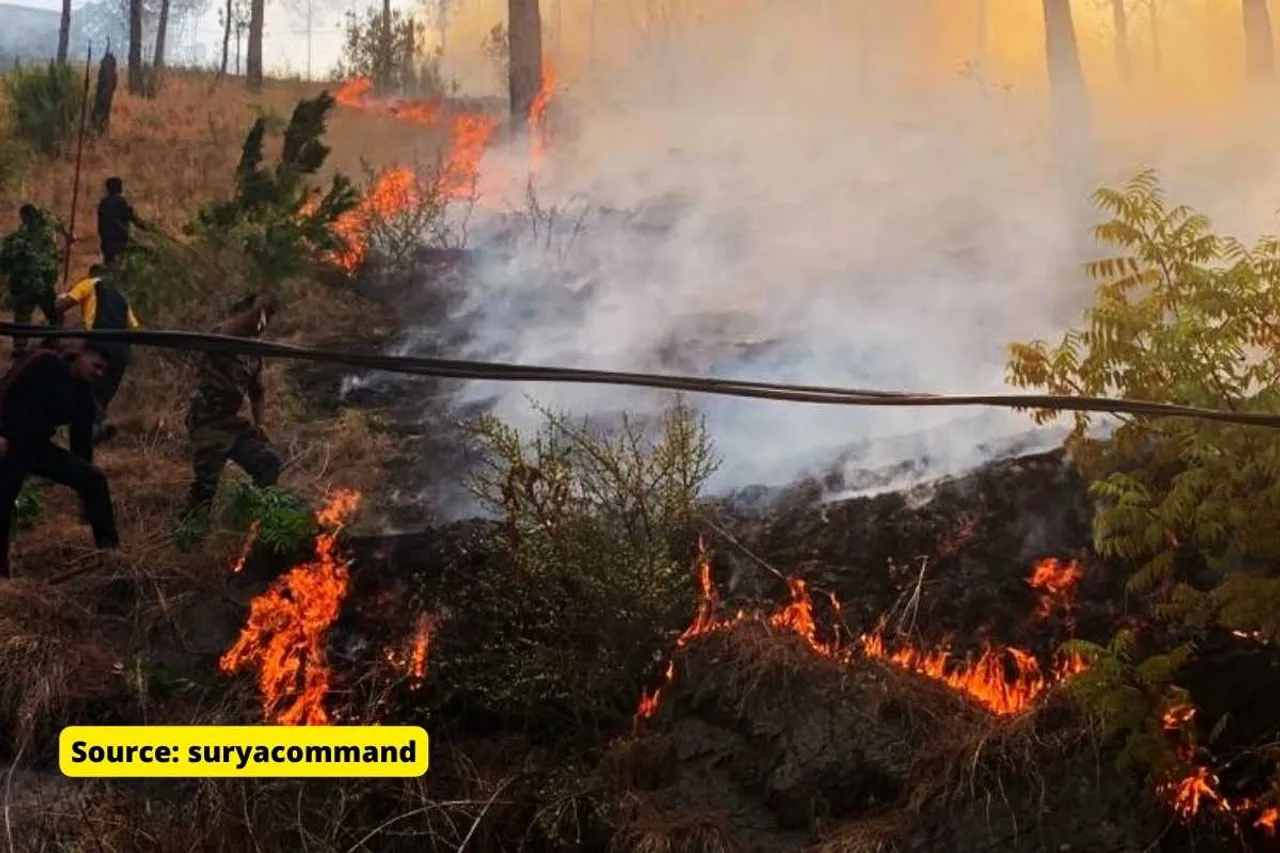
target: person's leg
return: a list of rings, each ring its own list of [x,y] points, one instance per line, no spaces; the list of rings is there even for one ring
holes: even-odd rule
[[[198,510],[208,508],[215,498],[222,470],[234,439],[221,430],[204,427],[192,428],[191,439],[193,462],[193,476],[183,516],[189,516]]]
[[[107,478],[102,472],[65,449],[47,441],[28,451],[26,464],[30,472],[49,480],[73,489],[81,498],[87,520],[91,527],[95,543],[98,548],[118,548],[120,543],[114,510]]]
[[[34,311],[34,304],[22,294],[13,294],[11,298],[13,309],[14,324],[30,324]],[[13,342],[13,355],[15,359],[24,355],[29,345],[29,339],[25,337],[14,337]]]
[[[261,488],[275,484],[280,476],[284,461],[281,455],[255,430],[249,427],[237,434],[229,455],[232,460],[251,476],[255,485]]]
[[[10,454],[0,460],[0,549],[0,577],[10,577],[10,553],[13,515],[15,510],[15,504],[21,491],[27,472],[18,464],[16,455]]]
[[[95,380],[93,387],[93,392],[95,403],[95,440],[100,441],[110,437],[107,433],[105,425],[106,412],[110,404],[119,390],[127,365],[123,359],[112,359],[108,364],[102,376]]]
[[[51,288],[43,294],[37,304],[50,327],[61,327],[61,317],[56,308],[56,293]]]

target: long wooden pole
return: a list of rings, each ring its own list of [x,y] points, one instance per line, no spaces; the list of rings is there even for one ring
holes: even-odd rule
[[[78,194],[80,182],[90,82],[90,74],[92,66],[92,44],[88,48],[84,78],[79,133],[73,183],[73,190],[66,242],[62,281],[62,286],[64,290],[68,282],[72,248],[78,202]]]

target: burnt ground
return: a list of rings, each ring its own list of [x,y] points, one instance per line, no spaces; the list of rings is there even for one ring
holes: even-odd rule
[[[793,639],[748,628],[696,642],[676,657],[678,675],[655,720],[615,743],[600,765],[607,778],[626,791],[624,849],[653,849],[654,836],[759,852],[805,849],[935,851],[1109,851],[1242,849],[1202,831],[1199,841],[1173,822],[1143,781],[1116,770],[1114,753],[1094,740],[1086,722],[1061,696],[1022,718],[995,718],[944,686],[878,663],[826,661]],[[985,641],[1026,647],[1044,656],[1070,635],[1103,641],[1116,626],[1142,615],[1139,607],[1125,605],[1122,573],[1111,571],[1087,549],[1091,512],[1082,482],[1060,452],[999,462],[920,491],[822,504],[820,483],[801,483],[765,504],[741,497],[720,500],[706,510],[705,528],[725,609],[785,601],[787,587],[768,567],[809,580],[819,612],[833,624],[821,593],[834,592],[843,604],[838,620],[845,637],[869,630],[920,581],[914,631],[924,645],[951,638],[958,655]],[[460,593],[487,573],[508,571],[494,558],[495,524],[474,520],[404,535],[354,537],[346,542],[356,564],[351,602],[335,635],[334,649],[355,672],[382,644],[405,632],[418,609],[447,614]],[[1238,745],[1274,735],[1273,703],[1280,694],[1280,659],[1231,638],[1216,638],[1183,678],[1210,722],[1223,722]],[[1037,594],[1025,582],[1035,561],[1043,556],[1080,559],[1086,568],[1072,612],[1036,619]],[[468,728],[431,710],[430,685],[419,694],[402,697],[405,720],[423,715],[461,737]],[[484,641],[481,625],[453,626],[443,620],[439,655]],[[1250,682],[1246,692],[1227,688],[1222,678]],[[490,721],[479,727],[490,735],[501,729]]]
[[[1065,697],[1052,695],[1041,709],[1016,718],[996,718],[938,683],[874,662],[838,663],[815,654],[793,638],[746,628],[696,641],[676,655],[677,680],[666,691],[658,716],[630,734],[620,728],[606,754],[589,758],[613,803],[611,850],[1047,851],[1268,850],[1262,837],[1231,838],[1211,827],[1183,828],[1153,798],[1149,783],[1117,769],[1114,752],[1093,739],[1091,727]],[[770,609],[787,598],[786,575],[806,580],[827,635],[869,633],[886,613],[926,647],[948,641],[959,657],[987,642],[1030,649],[1043,659],[1067,637],[1104,641],[1117,627],[1144,619],[1142,602],[1128,599],[1122,567],[1109,565],[1089,550],[1092,509],[1083,481],[1060,450],[993,462],[968,475],[901,492],[824,503],[831,484],[814,479],[780,490],[747,490],[707,503],[699,530],[710,545],[718,591],[726,606]],[[351,592],[330,648],[350,690],[382,649],[407,635],[422,610],[441,616],[430,659],[434,678],[454,653],[474,652],[498,626],[450,622],[450,613],[466,610],[465,592],[511,570],[498,556],[496,524],[479,520],[436,525],[435,507],[453,498],[450,482],[467,467],[446,381],[412,380],[349,387],[332,368],[301,365],[294,377],[317,398],[378,409],[402,448],[389,489],[394,506],[385,527],[408,532],[353,533],[343,543],[353,561]],[[1280,658],[1230,637],[1212,637],[1180,678],[1229,750],[1275,737],[1274,704],[1280,697]],[[427,687],[390,698],[388,721],[421,722],[464,749],[492,739],[535,750],[541,736],[465,708],[438,706]],[[1077,559],[1085,569],[1071,611],[1037,618],[1038,593],[1026,583],[1036,560]],[[448,284],[468,260],[463,254],[439,257],[441,288],[412,310],[414,316],[447,317],[453,305]],[[1244,767],[1222,781],[1228,793],[1256,789],[1271,767]],[[421,334],[391,342],[424,354],[448,353],[452,339]],[[264,586],[274,567],[251,563],[245,597]],[[604,849],[606,835],[586,831],[578,850]],[[651,686],[660,683],[664,661],[654,660]],[[347,342],[387,350],[387,340]]]

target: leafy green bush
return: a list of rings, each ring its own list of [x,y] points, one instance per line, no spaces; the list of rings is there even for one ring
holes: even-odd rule
[[[265,135],[282,124],[274,115],[260,115],[245,138],[233,197],[204,204],[184,229],[192,239],[181,243],[159,232],[138,233],[135,250],[123,256],[121,278],[142,323],[149,325],[207,326],[212,314],[226,306],[209,304],[208,294],[250,290],[280,292],[305,279],[333,253],[346,247],[331,228],[338,218],[356,206],[359,194],[345,175],[335,175],[323,196],[314,181],[330,151],[322,142],[326,114],[335,101],[325,92],[313,100],[300,100],[283,130],[284,139],[279,161],[271,168],[263,166]]]
[[[236,174],[236,194],[230,199],[205,204],[187,230],[212,249],[230,250],[244,258],[246,285],[255,290],[271,290],[308,272],[320,262],[320,258],[346,247],[331,229],[337,218],[355,208],[360,196],[348,178],[338,173],[332,177],[328,191],[322,195],[308,180],[320,171],[331,150],[322,142],[326,116],[336,101],[325,91],[314,99],[299,101],[285,130],[279,162],[272,168],[263,167],[265,137],[271,120],[267,117],[258,117],[245,139]]]
[[[51,62],[45,67],[16,68],[5,77],[10,123],[16,135],[42,153],[56,156],[62,154],[74,133],[83,95],[73,66]]]
[[[220,495],[215,502],[221,510],[203,507],[185,516],[174,531],[175,543],[180,551],[189,552],[206,539],[215,516],[237,533],[246,534],[254,527],[253,548],[262,547],[277,555],[295,555],[319,530],[316,516],[308,505],[295,495],[278,486],[260,488],[245,480],[238,480],[232,488]]]
[[[695,592],[689,557],[677,545],[689,532],[700,490],[717,465],[703,422],[680,403],[650,432],[628,419],[611,431],[570,423],[564,416],[543,410],[544,425],[528,442],[509,426],[487,416],[471,426],[483,462],[471,485],[476,495],[502,515],[505,532],[499,547],[508,569],[488,571],[469,580],[457,606],[456,623],[484,633],[485,642],[440,655],[432,680],[446,694],[461,695],[484,712],[506,718],[521,718],[538,729],[557,731],[614,731],[633,714],[639,688],[659,654],[687,622]]]
[[[247,481],[240,481],[235,487],[223,512],[223,519],[235,529],[245,533],[256,523],[256,542],[276,554],[288,554],[294,552],[318,531],[316,517],[307,504],[293,494],[278,486],[260,488]]]
[[[1129,587],[1164,622],[1145,658],[1129,649],[1091,650],[1107,663],[1082,683],[1130,739],[1130,747],[1143,752],[1161,704],[1150,698],[1164,690],[1205,629],[1215,624],[1234,631],[1256,631],[1272,642],[1280,638],[1280,464],[1279,430],[1181,418],[1124,417],[1109,438],[1089,438],[1092,415],[1078,412],[1068,444],[1098,501],[1093,534],[1098,552],[1133,566]],[[1088,271],[1097,282],[1097,298],[1082,328],[1069,331],[1055,349],[1040,341],[1012,345],[1009,372],[1014,383],[1053,394],[1107,395],[1253,413],[1280,414],[1280,240],[1265,237],[1252,247],[1211,233],[1207,219],[1184,206],[1167,207],[1153,172],[1142,172],[1123,189],[1099,189],[1094,198],[1112,217],[1095,228],[1098,240],[1119,247],[1121,255],[1089,264]],[[1036,411],[1038,423],[1056,416],[1052,411]]]

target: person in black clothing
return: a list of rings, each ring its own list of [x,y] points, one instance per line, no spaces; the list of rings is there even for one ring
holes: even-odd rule
[[[118,177],[110,177],[105,184],[106,194],[99,204],[97,214],[100,245],[104,263],[110,265],[129,247],[130,237],[130,226],[135,225],[146,232],[150,226],[138,217],[132,207],[123,195],[123,181]]]
[[[92,465],[93,453],[94,399],[91,383],[105,372],[108,357],[92,343],[77,342],[58,349],[38,348],[13,365],[0,381],[0,447],[4,452],[0,467],[0,577],[8,577],[12,519],[16,502],[26,478],[33,475],[67,486],[78,492],[98,549],[118,549],[119,539],[113,505],[106,476]],[[53,443],[52,438],[58,427],[65,425],[70,427],[70,451]]]

